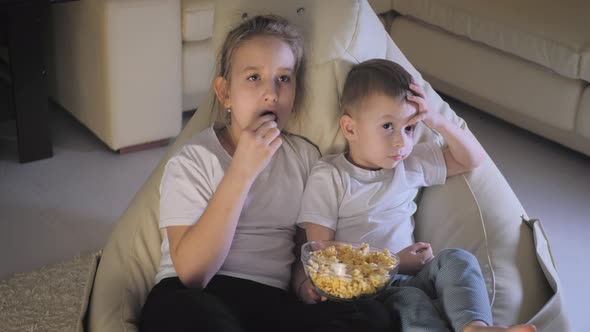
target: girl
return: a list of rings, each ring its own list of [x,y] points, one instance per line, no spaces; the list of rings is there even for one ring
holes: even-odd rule
[[[327,302],[319,306],[304,305],[288,290],[294,254],[294,238],[300,199],[311,167],[319,156],[317,149],[303,139],[280,131],[300,104],[305,63],[302,36],[286,20],[275,16],[258,16],[244,22],[229,33],[221,49],[217,74],[213,84],[217,99],[218,122],[194,137],[167,162],[160,187],[160,226],[163,230],[162,256],[154,287],[149,294],[140,319],[140,330],[145,331],[179,331],[201,329],[205,331],[248,331],[383,330],[391,323],[384,306],[375,301],[351,304]]]

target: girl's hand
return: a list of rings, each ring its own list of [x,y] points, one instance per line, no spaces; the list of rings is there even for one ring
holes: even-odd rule
[[[298,295],[302,302],[309,304],[314,304],[320,302],[326,301],[328,299],[325,297],[320,295],[312,284],[308,277],[306,278],[299,287],[298,291]]]
[[[419,242],[411,245],[405,248],[396,254],[400,260],[400,267],[399,272],[402,274],[411,275],[415,275],[427,264],[431,261],[434,257],[430,243]]]
[[[254,179],[269,163],[272,157],[281,145],[282,141],[276,120],[276,116],[272,114],[268,114],[259,118],[241,133],[230,167],[236,167],[236,170],[243,176],[249,179]]]
[[[416,95],[407,94],[407,100],[415,104],[418,112],[415,116],[408,121],[408,125],[412,125],[422,121],[430,128],[436,130],[446,119],[440,114],[431,110],[425,98],[425,94],[423,89],[419,86],[414,83],[410,84],[410,88]]]

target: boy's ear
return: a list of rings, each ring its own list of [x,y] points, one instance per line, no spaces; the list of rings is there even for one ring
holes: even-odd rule
[[[231,105],[229,93],[229,86],[228,81],[224,78],[220,76],[219,76],[215,78],[213,87],[216,95],[220,103],[226,108],[231,108]]]
[[[341,116],[340,123],[341,130],[343,134],[347,141],[353,141],[356,139],[356,135],[355,122],[350,115],[346,114],[345,114]]]

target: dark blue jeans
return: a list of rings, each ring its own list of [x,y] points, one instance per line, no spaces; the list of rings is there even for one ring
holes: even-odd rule
[[[450,331],[460,331],[468,323],[478,319],[492,326],[492,314],[486,287],[477,259],[467,251],[459,249],[444,249],[415,276],[402,278],[397,281],[380,296],[380,300],[393,312],[398,313],[400,317],[400,323],[403,331],[414,332],[435,331],[439,332]]]

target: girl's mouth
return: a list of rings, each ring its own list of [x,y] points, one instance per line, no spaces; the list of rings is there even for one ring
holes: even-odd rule
[[[261,117],[267,115],[275,115],[275,119],[276,118],[276,114],[272,111],[268,110],[269,111],[265,111],[260,115]]]

